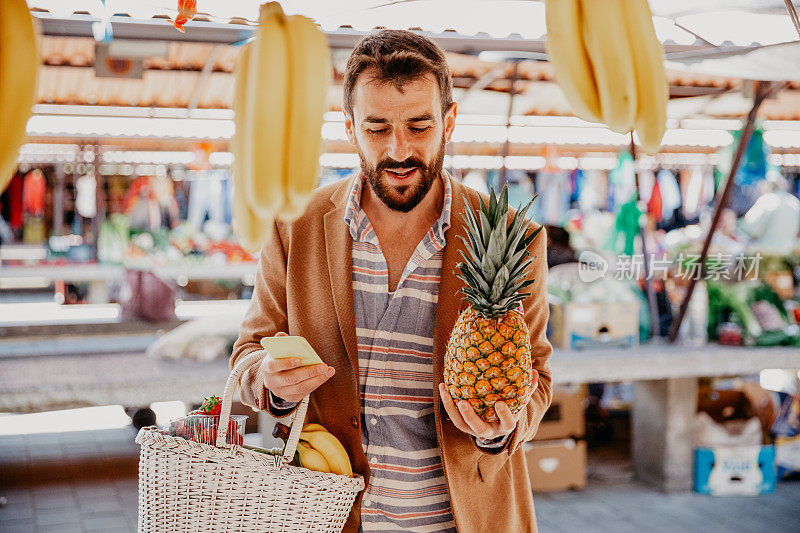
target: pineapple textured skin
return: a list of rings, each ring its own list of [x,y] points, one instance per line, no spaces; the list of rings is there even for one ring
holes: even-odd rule
[[[480,317],[471,307],[461,313],[448,342],[444,364],[444,381],[452,398],[457,402],[463,399],[468,401],[478,415],[487,422],[499,421],[493,405],[500,400],[505,402],[514,415],[527,404],[532,392],[532,363],[529,331],[521,313],[517,309],[501,317],[493,318]]]

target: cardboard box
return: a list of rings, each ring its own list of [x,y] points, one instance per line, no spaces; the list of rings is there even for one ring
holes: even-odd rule
[[[701,387],[698,392],[698,410],[709,414],[716,423],[721,424],[736,420],[745,420],[754,417],[759,417],[765,438],[768,434],[776,416],[776,411],[769,393],[756,384],[752,383],[744,383],[739,390],[720,390],[707,387]]]
[[[721,423],[736,419],[748,419],[755,415],[753,410],[744,393],[740,390],[720,390],[703,387],[698,391],[698,412],[702,411],[710,415],[715,422]]]
[[[615,348],[628,348],[638,345],[639,333],[639,301],[631,302],[589,303],[568,302],[561,304],[551,304],[550,311],[549,337],[553,346],[568,349]]]
[[[585,434],[585,416],[584,407],[586,396],[584,387],[560,387],[555,389],[550,407],[544,416],[534,437],[536,441],[572,438],[582,438]]]
[[[584,488],[586,484],[587,456],[587,449],[585,441],[576,441],[572,439],[565,439],[554,441],[538,441],[525,444],[525,453],[532,486],[534,492],[549,492]]]
[[[775,450],[770,444],[763,446],[738,446],[706,448],[702,447],[695,448],[694,461],[694,491],[701,494],[716,495],[758,495],[774,492],[776,483]]]

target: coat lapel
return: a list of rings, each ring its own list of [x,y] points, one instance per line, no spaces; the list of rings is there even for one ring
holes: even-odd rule
[[[348,227],[344,222],[344,218],[348,194],[352,185],[352,180],[345,180],[330,198],[336,207],[324,215],[323,220],[328,270],[331,282],[334,305],[342,337],[348,356],[355,371],[356,379],[358,379],[358,362],[357,341],[355,327],[352,281],[352,239]]]
[[[434,391],[438,395],[438,384],[443,380],[443,362],[447,343],[454,325],[461,311],[466,307],[459,293],[463,285],[461,281],[456,275],[456,265],[462,260],[459,250],[463,250],[464,246],[459,236],[467,237],[463,220],[461,216],[465,205],[463,197],[466,193],[466,188],[454,179],[450,178],[452,190],[451,215],[451,224],[446,236],[446,244],[444,248],[434,329],[433,351],[434,361]]]

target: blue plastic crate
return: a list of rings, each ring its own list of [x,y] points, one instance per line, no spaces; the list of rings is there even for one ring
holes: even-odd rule
[[[701,447],[695,448],[694,459],[694,491],[701,494],[718,495],[759,495],[773,492],[776,486],[775,449],[771,444],[762,446],[726,446],[710,448]]]

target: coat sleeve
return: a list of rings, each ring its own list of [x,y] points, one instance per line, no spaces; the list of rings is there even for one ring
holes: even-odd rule
[[[547,299],[547,245],[546,229],[542,229],[529,247],[530,254],[534,257],[531,267],[531,278],[536,281],[527,289],[531,293],[523,302],[525,320],[529,329],[531,348],[532,366],[539,374],[537,387],[533,393],[524,413],[518,422],[517,427],[511,435],[507,449],[509,453],[514,453],[525,442],[532,439],[536,433],[540,423],[552,400],[552,383],[549,361],[553,349],[546,336],[546,329],[549,317],[549,309]],[[539,225],[531,225],[534,230]]]
[[[238,338],[234,344],[229,363],[231,370],[238,360],[255,351],[262,349],[260,342],[262,338],[272,336],[281,331],[288,332],[286,286],[287,270],[286,249],[277,223],[273,222],[270,234],[262,248],[250,305],[243,321],[240,326]],[[269,404],[265,388],[258,375],[257,366],[251,368],[243,374],[240,380],[240,396],[243,403],[257,410],[269,409]]]

